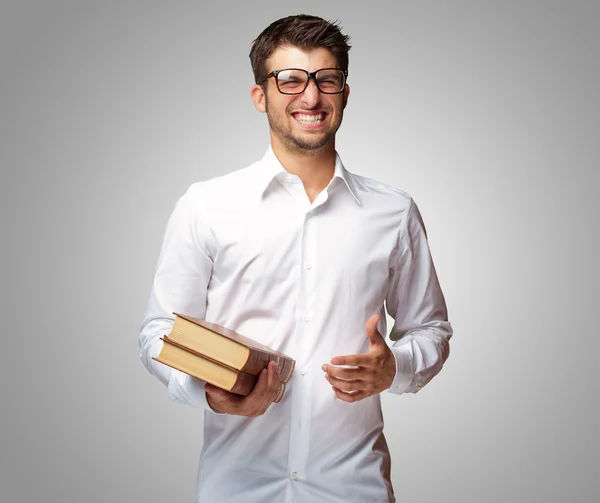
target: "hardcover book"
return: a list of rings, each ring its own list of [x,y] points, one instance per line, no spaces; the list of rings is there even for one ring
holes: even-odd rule
[[[220,325],[179,313],[173,313],[176,317],[169,336],[160,337],[164,344],[160,353],[155,360],[226,390],[245,396],[251,391],[255,384],[259,373],[272,361],[276,362],[280,371],[280,390],[275,402],[280,401],[285,389],[285,384],[290,380],[296,362],[288,356],[261,344],[241,334]]]

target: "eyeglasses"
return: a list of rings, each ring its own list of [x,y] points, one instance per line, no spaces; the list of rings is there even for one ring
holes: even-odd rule
[[[271,72],[260,82],[261,84],[269,78],[274,77],[280,93],[290,95],[302,94],[305,90],[311,77],[314,78],[316,84],[319,91],[325,94],[337,94],[343,92],[348,74],[348,71],[335,68],[326,68],[320,69],[314,72],[309,72],[303,69],[293,68],[277,70]]]

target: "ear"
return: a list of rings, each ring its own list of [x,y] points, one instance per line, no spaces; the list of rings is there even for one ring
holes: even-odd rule
[[[350,92],[350,88],[348,84],[346,84],[345,87],[343,94],[343,107],[345,110],[348,100],[348,99]]]
[[[260,85],[256,84],[251,88],[251,97],[253,101],[255,107],[259,112],[266,113],[265,98],[265,93],[263,89]]]

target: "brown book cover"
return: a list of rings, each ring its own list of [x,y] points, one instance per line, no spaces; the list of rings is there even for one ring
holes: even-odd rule
[[[238,368],[231,364],[224,362],[220,359],[213,358],[221,363],[246,373],[257,375],[261,370],[267,366],[269,361],[275,361],[280,371],[280,382],[287,383],[292,376],[295,365],[295,360],[288,356],[280,352],[266,346],[224,326],[179,313],[173,312],[174,315],[216,334],[235,342],[243,346],[249,350],[249,354],[247,359],[243,365]],[[190,348],[189,342],[185,343],[179,342],[189,349],[193,349],[202,355],[210,357],[210,355],[206,355],[206,348]]]
[[[193,351],[173,341],[166,336],[160,338],[164,343],[159,355],[153,359],[164,364],[223,389],[246,397],[256,384],[257,376],[233,369]],[[285,390],[285,383],[280,382],[280,389],[274,403],[280,402]]]

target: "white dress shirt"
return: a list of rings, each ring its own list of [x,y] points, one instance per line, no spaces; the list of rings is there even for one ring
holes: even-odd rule
[[[406,192],[348,171],[336,154],[335,173],[329,184],[311,204],[299,177],[286,172],[270,147],[263,158],[246,168],[206,181],[192,184],[176,204],[167,226],[147,309],[140,331],[141,359],[150,372],[166,385],[171,399],[204,409],[204,439],[197,480],[197,503],[324,503],[329,502],[386,503],[395,501],[390,479],[390,454],[382,431],[383,421],[379,394],[350,404],[337,398],[320,367],[334,356],[367,353],[370,344],[364,328],[369,317],[380,312],[379,333],[387,334],[384,307],[395,322],[390,334],[397,369],[390,393],[415,393],[439,372],[449,353],[449,341],[452,331],[418,208]],[[176,311],[226,326],[294,358],[297,366],[280,403],[271,405],[263,416],[252,418],[215,413],[207,404],[203,382],[152,360],[163,347],[159,337],[170,333]]]

